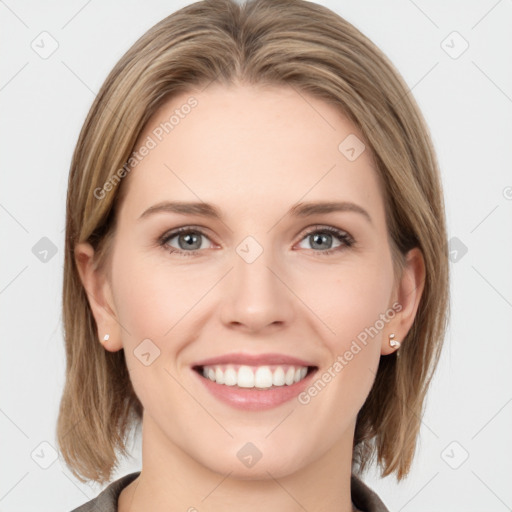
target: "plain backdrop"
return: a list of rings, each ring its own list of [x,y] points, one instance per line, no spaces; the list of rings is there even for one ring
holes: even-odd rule
[[[401,72],[423,112],[432,133],[442,172],[451,250],[451,320],[442,359],[428,396],[415,462],[408,479],[397,485],[394,476],[382,479],[374,469],[364,478],[391,510],[408,512],[471,511],[499,512],[512,509],[512,339],[512,152],[512,2],[508,0],[455,1],[395,0],[385,1],[319,1],[350,21],[382,48]],[[128,0],[123,2],[90,0],[0,1],[0,54],[1,155],[0,220],[2,231],[2,263],[0,267],[1,390],[0,415],[0,508],[2,512],[68,511],[96,496],[103,487],[77,482],[56,450],[55,426],[64,377],[65,360],[61,319],[61,297],[66,185],[72,152],[87,112],[107,73],[133,42],[158,21],[189,2]],[[114,478],[140,469],[140,438],[135,438],[131,459],[123,461]]]

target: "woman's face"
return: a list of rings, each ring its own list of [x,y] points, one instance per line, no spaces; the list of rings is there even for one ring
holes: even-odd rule
[[[155,461],[171,452],[218,473],[247,478],[287,475],[310,464],[351,457],[355,419],[371,388],[381,355],[391,353],[387,338],[391,332],[401,341],[411,324],[417,301],[411,273],[404,289],[394,286],[393,266],[387,234],[383,196],[369,150],[364,148],[359,131],[331,105],[291,88],[211,85],[205,90],[175,97],[152,117],[137,144],[139,160],[122,184],[126,193],[121,205],[111,259],[111,275],[101,292],[106,308],[94,308],[100,336],[111,333],[105,348],[114,351],[123,348],[134,389],[144,408],[143,436],[145,449],[151,450]],[[213,382],[201,374],[206,364],[206,373],[224,383]],[[320,209],[325,202],[337,207]]]

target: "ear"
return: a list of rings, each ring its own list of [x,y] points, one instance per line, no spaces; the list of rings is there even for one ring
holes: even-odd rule
[[[393,333],[397,341],[402,342],[411,328],[413,324],[422,294],[423,293],[426,273],[423,255],[420,249],[416,247],[407,252],[405,265],[402,275],[394,294],[396,298],[392,303],[398,303],[402,309],[396,308],[397,314],[389,323],[382,342],[381,354],[387,355],[397,350],[389,345],[389,335]]]
[[[92,312],[95,319],[98,331],[98,340],[106,350],[113,352],[120,350],[123,346],[121,340],[121,332],[120,325],[117,319],[110,282],[101,270],[97,268],[94,258],[94,250],[90,243],[80,243],[75,246],[75,259],[78,269],[81,281],[85,289]],[[104,341],[105,334],[109,335],[108,340]]]

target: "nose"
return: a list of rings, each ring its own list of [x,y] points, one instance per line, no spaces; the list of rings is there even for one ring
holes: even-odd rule
[[[236,327],[247,332],[260,332],[266,330],[273,330],[278,327],[282,328],[293,321],[295,312],[294,303],[297,300],[291,290],[293,284],[289,282],[289,274],[272,254],[272,250],[264,250],[253,260],[245,255],[242,248],[238,247],[239,252],[235,252],[233,258],[233,268],[225,280],[221,310],[221,321],[228,327]],[[249,244],[249,250],[254,252],[255,248]]]

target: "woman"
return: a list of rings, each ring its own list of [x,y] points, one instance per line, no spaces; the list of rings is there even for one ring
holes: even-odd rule
[[[448,313],[448,261],[442,187],[427,128],[404,82],[380,51],[354,27],[327,8],[299,0],[255,0],[241,6],[230,0],[202,1],[187,6],[155,25],[122,57],[105,82],[85,122],[73,157],[68,188],[63,312],[68,369],[58,422],[59,447],[67,464],[79,480],[109,481],[119,453],[125,454],[129,428],[142,422],[142,470],[112,482],[99,496],[75,510],[244,510],[387,511],[383,501],[361,480],[362,471],[376,458],[384,476],[395,473],[399,480],[406,476],[413,460],[425,396],[440,354]]]

